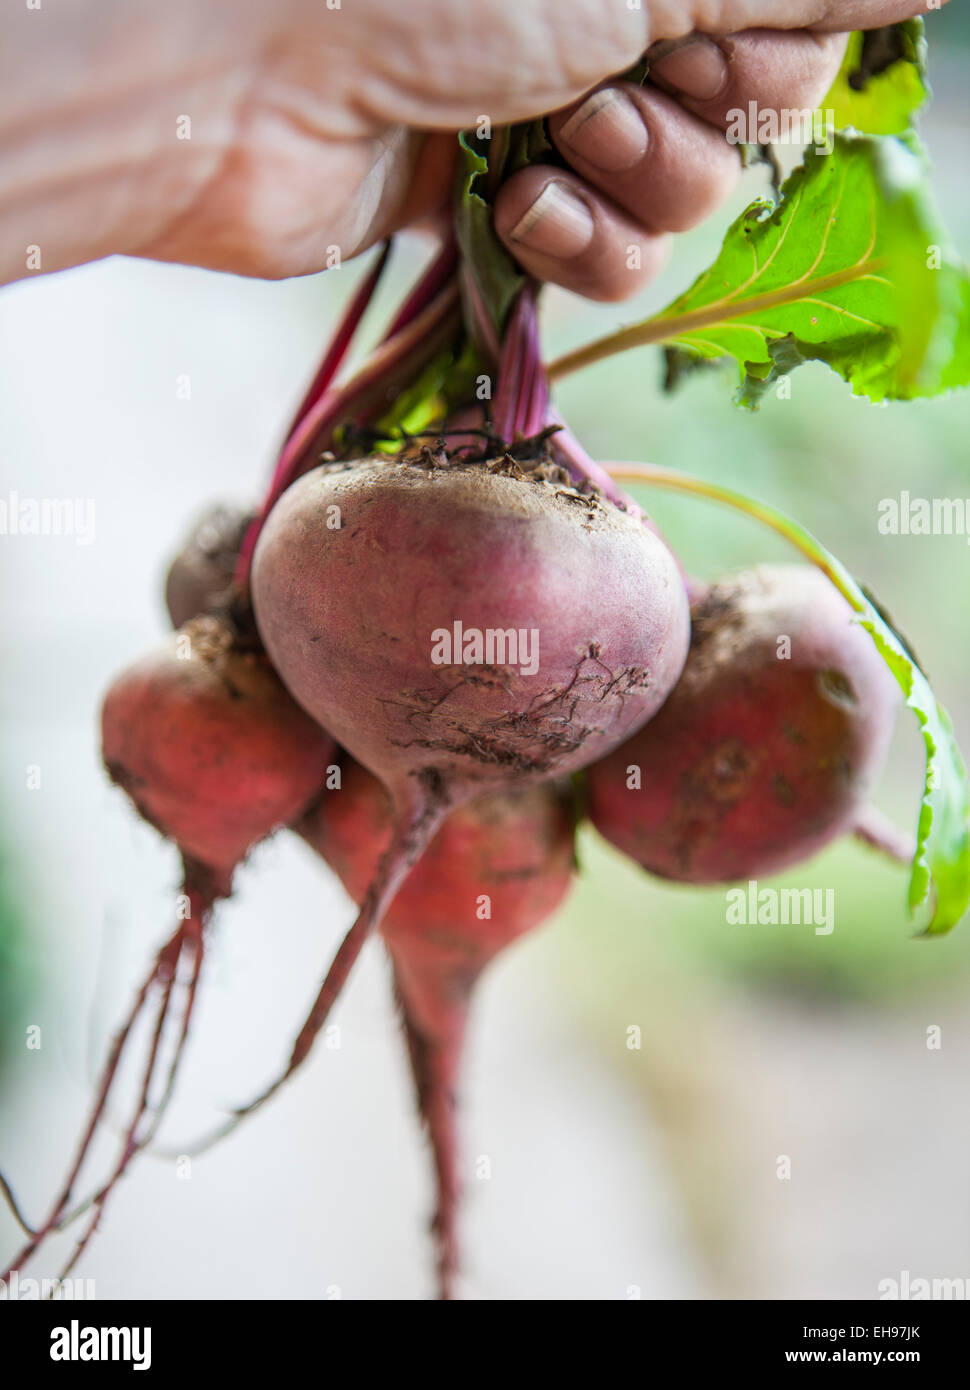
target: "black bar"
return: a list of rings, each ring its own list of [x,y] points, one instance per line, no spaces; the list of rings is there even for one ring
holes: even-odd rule
[[[168,1383],[217,1367],[222,1381],[238,1372],[248,1378],[304,1365],[322,1379],[342,1359],[340,1333],[361,1329],[381,1332],[366,1342],[367,1381],[374,1380],[374,1352],[394,1358],[399,1372],[411,1338],[424,1330],[420,1312],[408,1304],[404,1340],[391,1339],[386,1320],[396,1315],[385,1303],[378,1312],[360,1313],[359,1304],[336,1300],[315,1302],[37,1301],[20,1297],[16,1303],[0,1298],[0,1348],[5,1369],[18,1365],[17,1384],[30,1384],[34,1372],[50,1366],[68,1383],[78,1372],[148,1374]],[[571,1317],[566,1337],[550,1337],[542,1328],[550,1312],[529,1315],[521,1330],[544,1365],[543,1380],[556,1375],[556,1362],[584,1349],[599,1360],[605,1353],[600,1330],[618,1331],[623,1339],[608,1355],[616,1373],[619,1348],[647,1373],[665,1364],[677,1371],[712,1370],[742,1375],[752,1368],[783,1374],[796,1367],[820,1370],[865,1366],[869,1371],[906,1373],[918,1367],[942,1371],[958,1359],[967,1338],[967,1302],[947,1298],[939,1301],[833,1302],[670,1302],[645,1300],[614,1315],[606,1303],[587,1303],[581,1318]],[[432,1335],[473,1335],[475,1369],[480,1377],[483,1357],[495,1356],[496,1374],[508,1375],[515,1358],[501,1331],[518,1320],[513,1310],[478,1330],[477,1318],[465,1325],[462,1312],[433,1313]],[[447,1344],[424,1343],[440,1367]],[[93,1359],[113,1352],[129,1354],[127,1360]],[[546,1303],[554,1318],[563,1304]],[[120,1331],[102,1337],[101,1328]]]

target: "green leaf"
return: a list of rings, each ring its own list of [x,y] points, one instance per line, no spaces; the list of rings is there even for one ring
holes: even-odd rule
[[[926,78],[926,45],[922,19],[914,18],[901,23],[866,32],[855,32],[850,36],[844,60],[831,89],[820,105],[823,111],[832,113],[836,128],[851,127],[863,133],[878,135],[902,134],[911,127],[915,115],[928,99],[930,91]]]
[[[940,388],[945,391],[965,385],[970,376],[970,278],[965,276],[960,279],[958,300],[952,307],[952,311],[955,323],[954,335],[954,350],[940,372]]]
[[[388,452],[400,448],[400,434],[416,434],[441,424],[455,408],[467,401],[474,389],[475,377],[480,370],[480,363],[471,344],[466,342],[458,355],[453,349],[446,349],[431,360],[409,388],[397,395],[391,408],[376,422],[375,431],[388,437]]]
[[[652,320],[616,336],[616,344],[660,341],[696,359],[734,358],[740,372],[739,402],[751,406],[775,380],[805,360],[823,361],[852,385],[853,392],[875,401],[929,396],[970,383],[970,282],[965,267],[953,257],[928,194],[926,163],[916,141],[838,134],[829,153],[813,147],[785,183],[779,204],[758,199],[731,225],[716,261],[686,292]]]
[[[550,140],[545,118],[520,123],[508,128],[509,147],[507,156],[502,166],[502,174],[505,179],[523,168],[535,163],[563,163]]]
[[[926,752],[926,774],[917,831],[917,844],[907,898],[911,912],[932,903],[925,926],[926,934],[941,934],[951,929],[964,915],[970,905],[970,797],[965,766],[946,711],[938,702],[907,641],[899,634],[880,605],[806,528],[775,508],[730,489],[666,469],[642,465],[622,465],[611,469],[611,475],[706,497],[732,507],[763,522],[794,544],[806,558],[823,570],[855,610],[860,624],[871,636],[919,722]]]
[[[482,306],[490,318],[494,332],[500,336],[509,310],[526,279],[495,233],[488,190],[490,179],[500,174],[509,150],[509,131],[499,129],[495,134],[495,151],[491,147],[491,142],[466,131],[459,134],[460,168],[455,211],[455,230],[465,267],[472,278]],[[489,154],[495,158],[497,169],[490,169]],[[466,317],[473,324],[475,311],[470,310]]]
[[[904,693],[921,726],[927,757],[927,772],[917,832],[917,852],[910,881],[909,904],[912,911],[923,905],[932,893],[936,904],[925,931],[931,934],[945,933],[962,918],[970,902],[970,838],[967,827],[970,816],[965,769],[946,710],[936,702],[926,677],[912,659],[896,632],[883,621],[873,604],[867,603],[859,622],[869,632]]]

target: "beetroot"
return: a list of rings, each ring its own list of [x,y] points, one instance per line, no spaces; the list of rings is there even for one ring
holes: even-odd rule
[[[420,1110],[431,1139],[437,1182],[435,1226],[440,1295],[449,1298],[457,1265],[456,1213],[460,1190],[456,1098],[470,996],[478,976],[492,958],[515,939],[544,922],[567,893],[574,865],[572,796],[569,790],[545,783],[506,791],[465,803],[446,818],[386,912],[380,929],[391,955]],[[393,834],[393,807],[381,783],[360,765],[346,759],[340,789],[327,792],[297,828],[339,875],[352,899],[360,903]]]
[[[465,975],[469,986],[495,954],[548,916],[564,895],[573,868],[571,792],[565,787],[544,784],[505,791],[469,801],[447,816],[425,852],[404,881],[383,919],[381,933],[393,954],[401,956],[406,974],[426,963]],[[345,757],[341,769],[341,787],[325,793],[296,827],[338,875],[354,901],[361,901],[393,833],[392,803],[380,782],[353,760]],[[436,1032],[435,997],[419,1010],[423,1025]],[[482,916],[480,895],[488,896],[488,916]]]
[[[216,504],[200,516],[170,566],[166,577],[165,599],[172,626],[178,628],[197,616],[223,610],[230,600],[234,573],[242,541],[253,514],[235,506]]]
[[[255,550],[251,580],[256,621],[267,652],[291,694],[384,784],[392,801],[394,833],[282,1072],[257,1099],[235,1113],[233,1123],[269,1098],[307,1055],[363,945],[450,808],[486,791],[560,777],[606,752],[656,712],[682,670],[689,638],[688,602],[673,555],[639,520],[571,485],[565,471],[529,454],[477,461],[425,447],[417,452],[316,468],[291,486],[270,513]]]
[[[868,634],[853,619],[852,609],[820,571],[805,566],[765,567],[717,582],[692,606],[692,649],[680,681],[656,719],[587,771],[589,816],[602,835],[652,873],[691,883],[727,882],[767,875],[806,858],[864,818],[864,803],[886,757],[900,691]]]
[[[212,616],[188,622],[164,649],[139,662],[116,679],[103,703],[102,720],[104,761],[112,779],[126,790],[143,817],[179,846],[191,877],[201,874],[211,881],[216,896],[228,895],[232,873],[251,847],[277,826],[292,821],[319,791],[334,750],[332,740],[290,699],[261,651],[241,649],[229,624]]]
[[[170,1099],[187,1037],[202,965],[204,934],[215,901],[230,894],[233,871],[251,847],[278,826],[297,817],[322,787],[334,748],[332,741],[289,697],[261,652],[241,646],[237,633],[226,621],[206,616],[186,624],[163,649],[125,671],[111,686],[102,710],[103,755],[111,778],[126,790],[142,816],[178,845],[184,868],[183,902],[176,931],[160,951],[109,1054],[86,1130],[64,1185],[46,1221],[31,1236],[10,1267],[17,1267],[28,1259],[48,1235],[91,1206],[94,1215],[64,1272],[71,1270],[97,1228],[106,1199],[136,1153],[150,1141]],[[79,1210],[68,1212],[73,1191],[104,1112],[124,1048],[134,1026],[153,994],[157,996],[155,1019],[137,1103],[125,1133],[121,1151],[109,1178]],[[150,1124],[143,1128],[175,991],[180,985],[184,996],[182,1017],[161,1096]]]
[[[969,882],[966,781],[946,716],[910,655],[845,569],[796,521],[729,488],[656,466],[597,463],[569,428],[551,398],[537,312],[541,285],[502,250],[488,223],[504,182],[546,146],[540,121],[495,134],[463,133],[452,217],[435,215],[443,245],[376,344],[349,375],[342,368],[392,252],[387,242],[361,279],[291,422],[256,510],[216,507],[200,519],[167,573],[166,602],[176,633],[166,649],[126,671],[107,694],[102,719],[105,766],[145,819],[179,847],[183,869],[177,928],[157,956],[112,1047],[74,1164],[45,1222],[31,1230],[0,1176],[0,1187],[29,1238],[16,1267],[79,1215],[92,1214],[65,1274],[92,1238],[109,1195],[165,1115],[189,1032],[212,912],[252,847],[281,824],[295,828],[338,873],[359,907],[277,1078],[203,1141],[173,1152],[200,1154],[271,1097],[308,1055],[368,936],[379,930],[389,951],[421,1117],[430,1138],[438,1187],[434,1225],[440,1295],[453,1296],[461,1171],[456,1101],[472,991],[495,954],[546,919],[567,892],[574,868],[574,792],[586,781],[590,815],[602,833],[653,873],[694,883],[729,881],[778,871],[848,829],[899,858],[914,855],[910,904],[937,895],[931,930],[945,929],[966,906]],[[687,578],[652,521],[619,486],[620,477],[719,500],[770,525],[824,570],[768,569],[705,587]],[[929,764],[918,851],[866,801],[886,751],[899,694],[885,658],[922,723]],[[73,1194],[139,1022],[150,1023],[137,1096],[109,1177],[80,1205]],[[711,303],[693,289],[653,320],[573,351],[554,365],[557,374],[639,341],[676,342],[711,320]],[[766,297],[780,314],[798,287],[778,284]],[[794,177],[818,193],[812,161]],[[752,230],[746,214],[724,244]]]
[[[688,641],[688,608],[674,558],[659,539],[621,511],[571,487],[560,470],[499,459],[483,465],[425,452],[405,459],[370,458],[350,467],[319,467],[291,487],[272,513],[257,546],[252,579],[255,614],[268,654],[291,692],[359,760],[386,783],[399,817],[420,814],[431,800],[442,806],[511,782],[557,777],[595,759],[647,720],[659,707],[682,669]],[[510,661],[509,638],[519,639]]]

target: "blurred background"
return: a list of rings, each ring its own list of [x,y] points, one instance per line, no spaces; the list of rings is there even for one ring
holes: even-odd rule
[[[587,833],[581,845],[583,876],[559,918],[498,961],[479,992],[465,1079],[465,1295],[473,1298],[876,1297],[881,1279],[970,1277],[970,922],[943,940],[915,940],[905,913],[906,873],[845,842],[777,883],[835,889],[836,929],[726,925],[724,890],[688,891],[651,882]],[[186,269],[117,259],[11,287],[0,295],[0,496],[92,499],[96,530],[89,546],[68,537],[0,537],[0,1165],[35,1218],[53,1193],[86,1111],[96,1067],[154,950],[169,931],[177,861],[109,786],[98,761],[97,708],[111,676],[164,634],[163,571],[187,524],[210,500],[255,498],[333,319],[365,264],[271,285]],[[98,1297],[425,1298],[430,1292],[430,1178],[379,946],[369,949],[338,1009],[341,1049],[320,1051],[286,1092],[226,1144],[182,1174],[171,1160],[144,1158],[123,1183],[77,1273],[96,1279]],[[878,501],[900,495],[970,498],[970,397],[881,410],[855,400],[823,367],[799,369],[786,401],[769,394],[757,416],[732,407],[730,378],[714,373],[664,397],[658,353],[644,349],[563,382],[557,401],[594,457],[649,460],[730,482],[795,514],[873,589],[913,641],[966,749],[970,747],[968,539],[878,534]],[[284,834],[255,853],[215,923],[207,978],[167,1142],[177,1149],[274,1074],[353,909],[305,845]],[[936,165],[936,194],[957,245],[970,254],[970,193],[964,144],[968,16],[954,5],[929,23],[935,102],[921,124]],[[700,501],[641,493],[690,571],[706,576],[794,554],[755,524]],[[679,240],[667,272],[639,301],[617,309],[550,291],[543,316],[549,356],[666,304],[713,257],[728,216]],[[904,715],[878,799],[900,825],[915,825],[923,761],[915,720]],[[376,332],[426,251],[406,243],[366,323]],[[32,1272],[53,1277],[71,1247],[62,1237]],[[733,212],[761,191],[763,173],[747,174]],[[15,1225],[0,1211],[0,1253],[15,1248]]]

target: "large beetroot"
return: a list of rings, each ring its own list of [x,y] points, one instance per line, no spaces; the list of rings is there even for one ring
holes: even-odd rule
[[[460,1189],[456,1102],[470,997],[480,973],[500,950],[547,919],[566,895],[574,869],[572,797],[569,788],[547,783],[508,790],[467,802],[448,816],[390,904],[380,928],[391,955],[420,1111],[430,1135],[437,1179],[436,1234],[440,1294],[450,1298],[458,1257],[455,1224]],[[339,875],[352,898],[360,903],[393,834],[393,807],[381,783],[360,765],[346,759],[339,790],[327,791],[297,829]]]
[[[602,755],[656,712],[681,671],[688,643],[688,609],[675,560],[659,539],[618,509],[572,487],[560,470],[501,459],[486,463],[453,460],[427,450],[405,459],[371,458],[345,468],[324,466],[306,475],[283,496],[262,532],[251,578],[257,622],[268,653],[291,693],[359,760],[386,783],[400,819],[423,813],[430,801],[453,804],[493,787],[563,775]]]
[[[820,571],[804,566],[763,567],[716,583],[692,606],[692,649],[681,680],[655,720],[587,771],[590,819],[607,839],[654,874],[693,883],[727,882],[770,874],[810,856],[834,838],[867,823],[866,802],[886,755],[899,699],[898,687],[868,634],[855,621],[851,608]]]
[[[398,457],[376,456],[345,465],[325,465],[306,474],[283,495],[265,523],[253,560],[252,595],[260,635],[277,671],[296,699],[385,785],[393,807],[394,834],[293,1048],[285,1071],[236,1118],[263,1103],[306,1057],[363,944],[449,810],[486,791],[554,779],[601,756],[655,714],[682,670],[690,635],[687,599],[675,559],[655,534],[591,490],[576,490],[563,470],[525,451],[480,461],[427,447]]]

